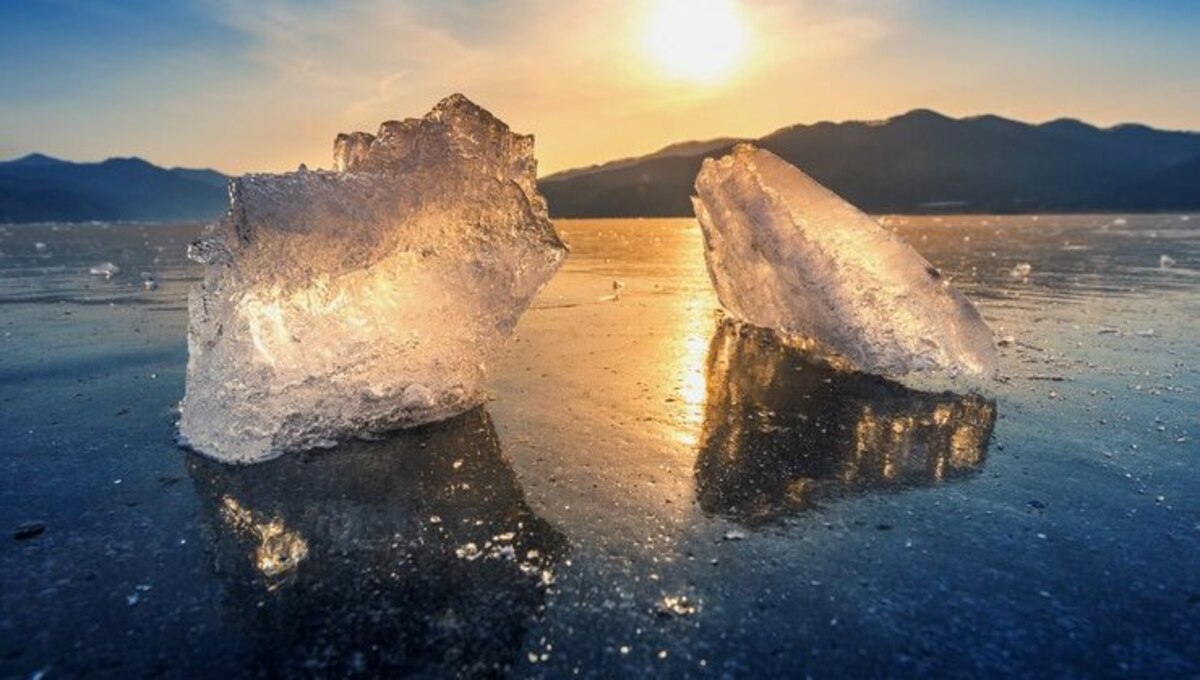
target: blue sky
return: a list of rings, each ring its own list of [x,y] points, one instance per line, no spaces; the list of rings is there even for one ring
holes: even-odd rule
[[[985,2],[978,0],[746,0],[736,3],[748,35],[744,59],[720,82],[677,82],[663,76],[642,48],[641,32],[651,0],[345,0],[7,0],[0,3],[0,158],[38,151],[81,161],[135,154],[164,165],[208,166],[231,172],[327,165],[332,137],[341,130],[374,129],[384,119],[421,115],[443,95],[462,90],[522,132],[536,132],[543,170],[550,171],[649,151],[678,140],[731,135],[755,136],[794,122],[881,118],[923,106],[954,115],[994,113],[1035,122],[1068,115],[1104,125],[1133,120],[1171,129],[1200,129],[1200,2],[1176,0],[1143,2]]]

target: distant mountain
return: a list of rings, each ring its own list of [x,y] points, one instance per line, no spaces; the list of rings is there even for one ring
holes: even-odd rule
[[[1200,210],[1196,170],[1200,167],[1200,133],[1157,130],[1137,124],[1103,129],[1066,118],[1035,126],[991,115],[954,119],[930,110],[916,110],[884,121],[831,123],[787,127],[752,142],[774,152],[867,211],[903,213],[945,211],[1012,212],[1110,210]],[[739,140],[725,139],[673,145],[651,155],[549,175],[538,182],[555,217],[690,216],[692,185],[703,158],[723,155]]]
[[[652,154],[655,158],[676,157],[688,157],[707,154],[716,151],[729,149],[736,143],[743,140],[735,138],[720,138],[712,140],[684,142],[670,145]],[[621,159],[587,167],[563,171],[545,178],[557,181],[594,173],[601,171],[610,171],[632,166],[644,161],[646,156]]]
[[[31,154],[21,158],[0,163],[0,222],[121,220],[170,221],[207,220],[222,213],[227,202],[226,185],[229,178],[213,170],[164,169],[138,158],[114,158],[98,163],[72,163],[40,154]]]
[[[1200,155],[1188,161],[1172,166],[1149,177],[1113,192],[1111,197],[1114,207],[1132,211],[1152,211],[1156,210],[1177,211],[1195,210],[1200,204]]]

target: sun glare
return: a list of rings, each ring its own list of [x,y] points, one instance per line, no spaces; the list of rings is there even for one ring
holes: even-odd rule
[[[674,79],[705,83],[716,82],[728,76],[740,59],[746,39],[745,26],[734,0],[660,0],[649,19],[645,35],[646,46],[665,76]]]

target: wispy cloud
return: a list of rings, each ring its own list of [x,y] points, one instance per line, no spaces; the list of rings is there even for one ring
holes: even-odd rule
[[[0,64],[0,87],[7,95],[0,112],[0,153],[16,154],[37,150],[80,159],[137,153],[165,163],[215,166],[228,171],[283,170],[298,163],[327,164],[334,132],[373,128],[383,119],[419,115],[445,94],[461,90],[523,132],[535,132],[544,169],[551,170],[645,152],[673,141],[731,135],[757,135],[787,124],[827,119],[884,117],[919,105],[961,114],[991,112],[1037,120],[1066,114],[1108,124],[1131,119],[1176,128],[1197,128],[1200,49],[1191,29],[1200,19],[1197,3],[990,3],[943,0],[735,0],[746,22],[743,61],[729,79],[698,84],[664,78],[644,39],[659,0],[34,0],[0,2]],[[997,87],[1020,79],[1021,87]]]
[[[739,79],[748,81],[792,63],[840,57],[861,49],[888,32],[899,2],[866,3],[849,0],[831,2],[764,0],[743,3],[753,46],[736,80],[727,86],[702,88],[664,81],[642,52],[640,33],[651,3],[628,0],[513,0],[509,2],[386,2],[382,0],[323,2],[204,0],[222,20],[248,38],[248,55],[289,84],[299,104],[321,102],[342,126],[368,126],[387,118],[416,114],[450,91],[463,91],[508,118],[537,128],[554,167],[576,161],[590,152],[580,148],[579,130],[588,130],[594,161],[611,154],[647,150],[640,146],[673,140],[657,123],[733,93]],[[631,131],[622,121],[640,121],[639,129]],[[577,152],[567,153],[568,140]]]

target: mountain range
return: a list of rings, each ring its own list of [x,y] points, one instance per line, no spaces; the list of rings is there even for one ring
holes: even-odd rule
[[[1104,129],[1068,118],[1033,125],[990,115],[955,119],[923,108],[882,121],[825,122],[787,127],[755,140],[728,138],[677,143],[650,154],[552,174],[538,180],[554,218],[691,216],[692,185],[704,158],[725,155],[737,142],[750,142],[774,152],[863,209],[873,213],[982,212],[986,213],[1115,211],[1138,212],[1200,210],[1200,133],[1161,130],[1134,123]],[[161,168],[139,158],[115,158],[96,163],[74,163],[34,154],[0,164],[0,222],[119,220],[174,221],[208,220],[221,214],[227,205],[227,176],[212,170]]]
[[[555,217],[618,217],[691,216],[692,184],[704,158],[725,155],[737,142],[746,141],[776,153],[839,194],[871,213],[1110,211],[1200,210],[1200,133],[1157,130],[1137,123],[1102,129],[1070,118],[1030,125],[992,115],[956,119],[928,110],[916,110],[884,121],[829,123],[790,126],[755,140],[725,139],[675,144],[648,155],[552,174],[538,181]]]
[[[56,221],[69,222],[101,220],[189,221],[210,219],[222,213],[226,207],[228,177],[216,171],[179,168],[164,169],[139,158],[114,158],[95,163],[74,163],[35,153],[10,161],[0,163],[0,223]]]

